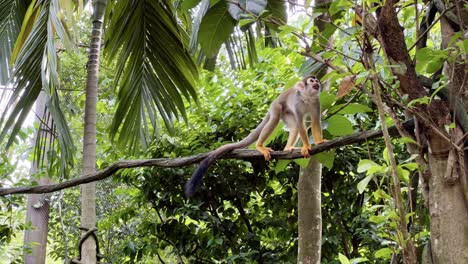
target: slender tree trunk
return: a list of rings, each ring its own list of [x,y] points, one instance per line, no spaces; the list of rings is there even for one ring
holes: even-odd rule
[[[309,264],[321,263],[322,226],[321,203],[321,186],[322,166],[313,156],[309,162],[307,167],[300,172],[298,186],[298,233],[299,237],[298,252],[298,263]],[[314,19],[314,25],[318,27],[319,33],[323,32],[330,21],[330,17],[325,13]],[[315,0],[315,7],[326,8],[332,1],[330,0]],[[319,79],[326,74],[328,68],[324,65],[316,74]],[[330,46],[331,38],[321,44],[325,46]],[[318,42],[324,42],[324,40],[319,38]],[[321,87],[326,90],[328,87]]]
[[[309,162],[307,167],[301,170],[298,185],[298,226],[299,240],[298,251],[298,263],[305,264],[313,264],[320,263],[321,257],[322,220],[321,209],[321,184],[322,166],[313,156]]]
[[[434,135],[429,142],[432,152],[429,156],[429,168],[432,176],[428,179],[429,194],[428,198],[431,221],[431,252],[433,263],[468,263],[468,206],[467,198],[468,164],[467,151],[462,151],[458,153],[442,139]],[[449,77],[449,98],[451,110],[461,107],[466,114],[468,107],[468,78],[466,58],[466,53],[445,64],[444,74]],[[442,38],[442,47],[447,48],[457,30],[453,26],[444,16],[441,20]],[[463,24],[468,24],[467,11],[463,9],[462,1],[450,1],[454,7],[451,12],[455,14],[461,20],[458,26],[463,28]],[[462,124],[452,131],[452,140],[463,150],[465,144],[456,142],[463,136],[462,128],[468,124]],[[457,43],[452,43],[452,48],[457,49]],[[457,101],[461,98],[462,103],[457,106]],[[454,158],[459,160],[454,163]]]
[[[88,69],[87,74],[86,97],[84,125],[83,152],[83,167],[82,171],[84,175],[96,172],[96,108],[98,84],[99,66],[99,57],[101,42],[103,20],[106,4],[106,0],[96,0],[94,5],[93,26],[89,54]],[[83,228],[82,234],[86,234],[86,231],[95,228],[96,224],[96,219],[95,182],[81,186],[81,224]],[[93,236],[88,236],[82,245],[81,250],[81,263],[85,264],[97,262],[96,245],[97,241],[93,240]]]
[[[24,259],[24,264],[40,264],[45,263],[48,231],[49,215],[49,203],[47,194],[30,194],[28,196],[26,218],[26,224],[31,223],[32,229],[25,230],[24,239],[24,246],[31,249],[29,250],[25,250]],[[44,149],[47,150],[50,145],[49,139],[51,139],[51,121],[45,120],[46,114],[44,93],[41,93],[36,102],[36,108],[37,120],[42,119],[45,123],[47,127],[40,125],[32,145],[36,144],[38,140],[44,140]],[[31,165],[30,172],[32,180],[35,180],[34,176],[38,171],[39,164],[37,159],[34,159]],[[51,182],[47,174],[41,177],[38,181],[39,185],[43,185],[50,184]],[[44,155],[44,166],[47,162],[45,152]]]

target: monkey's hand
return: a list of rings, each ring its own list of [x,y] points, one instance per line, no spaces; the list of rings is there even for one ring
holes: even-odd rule
[[[301,153],[305,158],[309,158],[310,156],[310,155],[309,151],[311,150],[311,146],[310,145],[306,146],[308,145],[304,145],[301,149]]]
[[[270,152],[274,151],[270,148],[267,148],[262,146],[258,146],[256,147],[259,152],[262,153],[266,161],[269,161],[271,157]]]

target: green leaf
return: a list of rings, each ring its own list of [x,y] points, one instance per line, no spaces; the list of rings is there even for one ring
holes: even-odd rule
[[[389,153],[387,147],[385,147],[382,154],[383,154],[383,158],[387,164],[390,164]]]
[[[386,221],[386,217],[385,217],[382,215],[372,215],[369,217],[369,221],[373,223],[378,224],[382,223]]]
[[[416,52],[416,57],[417,63],[416,68],[418,72],[426,71],[428,73],[433,73],[440,69],[447,58],[448,54],[446,50],[436,50],[429,47],[426,47],[421,49]]]
[[[377,258],[390,259],[391,255],[393,254],[393,250],[389,248],[384,248],[380,249],[374,253],[374,256]]]
[[[24,46],[26,41],[32,30],[40,11],[41,11],[41,5],[36,5],[37,0],[33,0],[29,5],[29,6],[23,19],[23,24],[22,22],[21,30],[16,40],[16,42],[13,50],[11,56],[11,62],[13,63],[16,59],[20,51],[23,47]]]
[[[373,175],[368,175],[357,184],[357,188],[360,194],[362,194],[366,188],[371,179],[375,176]]]
[[[347,8],[352,7],[352,3],[348,1],[342,0],[336,0],[331,3],[329,10],[330,15],[333,15],[337,13],[342,10],[346,10]]]
[[[329,112],[333,113],[339,109],[340,109],[337,113],[340,114],[352,114],[361,113],[372,112],[372,109],[369,107],[368,106],[356,103],[351,103],[342,109],[341,110],[342,107],[346,104],[342,104],[336,105],[334,106],[329,109]]]
[[[327,119],[328,123],[328,126],[327,131],[331,134],[335,136],[342,136],[347,135],[355,133],[354,132],[351,122],[345,117],[341,115],[335,115]]]
[[[181,9],[185,11],[189,11],[188,10],[193,8],[199,4],[201,0],[184,0],[181,5]]]
[[[344,255],[340,253],[337,254],[339,254],[338,257],[339,260],[341,264],[350,264],[350,262],[348,258]]]
[[[418,169],[419,165],[416,163],[413,162],[409,163],[401,164],[400,166],[410,171],[414,171],[414,170]]]
[[[105,52],[110,60],[118,57],[116,64],[115,84],[118,89],[117,109],[110,130],[112,140],[118,135],[120,145],[130,145],[130,150],[136,150],[140,144],[145,149],[153,136],[153,131],[158,130],[160,120],[157,116],[158,112],[169,132],[173,132],[173,121],[180,117],[186,119],[185,100],[196,99],[195,84],[198,77],[198,70],[188,51],[188,37],[178,23],[174,15],[174,11],[169,1],[119,1],[108,7],[115,11],[109,19],[108,31],[113,34],[106,34]],[[134,30],[126,30],[130,27]]]
[[[410,101],[408,105],[409,107],[420,104],[429,104],[430,100],[430,98],[426,96],[424,96],[419,98],[418,98],[411,101]]]
[[[417,142],[413,139],[409,137],[402,137],[398,139],[399,142],[404,143],[408,143],[417,144]]]
[[[409,181],[409,177],[410,173],[409,171],[402,168],[402,166],[397,166],[397,174],[400,180],[406,182],[404,183],[408,183]]]
[[[331,170],[333,167],[334,160],[335,156],[335,150],[330,150],[332,151],[323,152],[315,154],[314,157],[315,158],[322,164],[326,167]]]
[[[200,27],[198,34],[198,40],[201,46],[207,57],[214,57],[218,52],[222,44],[223,43],[228,40],[233,31],[236,24],[236,20],[229,14],[225,0],[220,2],[210,8],[203,18]]]
[[[426,72],[430,74],[434,73],[440,69],[441,69],[445,61],[445,59],[441,58],[436,58],[430,61],[426,64]]]
[[[382,189],[379,189],[375,191],[374,190],[373,195],[375,199],[381,199],[390,200],[393,198]]]
[[[291,161],[292,160],[278,160],[278,162],[276,164],[275,169],[275,173],[278,174],[280,172],[285,170],[287,166]]]
[[[295,159],[294,162],[303,168],[307,167],[308,163],[309,163],[309,159],[307,158],[302,158],[300,159]]]
[[[368,159],[363,159],[359,161],[357,171],[358,172],[360,173],[365,172],[372,168],[373,167],[380,167],[380,165],[379,165],[373,161]]]
[[[286,1],[280,0],[268,0],[267,3],[266,9],[270,11],[273,17],[277,19],[282,24],[286,24],[287,22],[287,10]]]
[[[336,100],[336,96],[326,91],[320,93],[320,98],[321,110],[324,111],[328,109]]]

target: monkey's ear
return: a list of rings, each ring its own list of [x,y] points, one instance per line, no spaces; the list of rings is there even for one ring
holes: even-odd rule
[[[298,82],[297,82],[295,86],[296,88],[300,90],[304,90],[305,88],[305,83],[302,81]]]

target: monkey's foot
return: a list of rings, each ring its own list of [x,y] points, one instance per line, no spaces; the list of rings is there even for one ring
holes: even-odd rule
[[[301,153],[305,158],[309,158],[310,156],[310,155],[309,151],[311,150],[311,146],[310,145],[308,146],[304,145],[301,149]]]
[[[286,146],[284,149],[284,151],[290,151],[291,152],[296,149],[300,149],[300,148],[292,146]]]
[[[316,145],[321,144],[328,141],[329,140],[323,139],[320,140],[315,142]]]
[[[270,152],[274,151],[270,148],[267,148],[262,146],[258,146],[256,147],[259,152],[262,153],[266,161],[269,161],[271,157]]]

